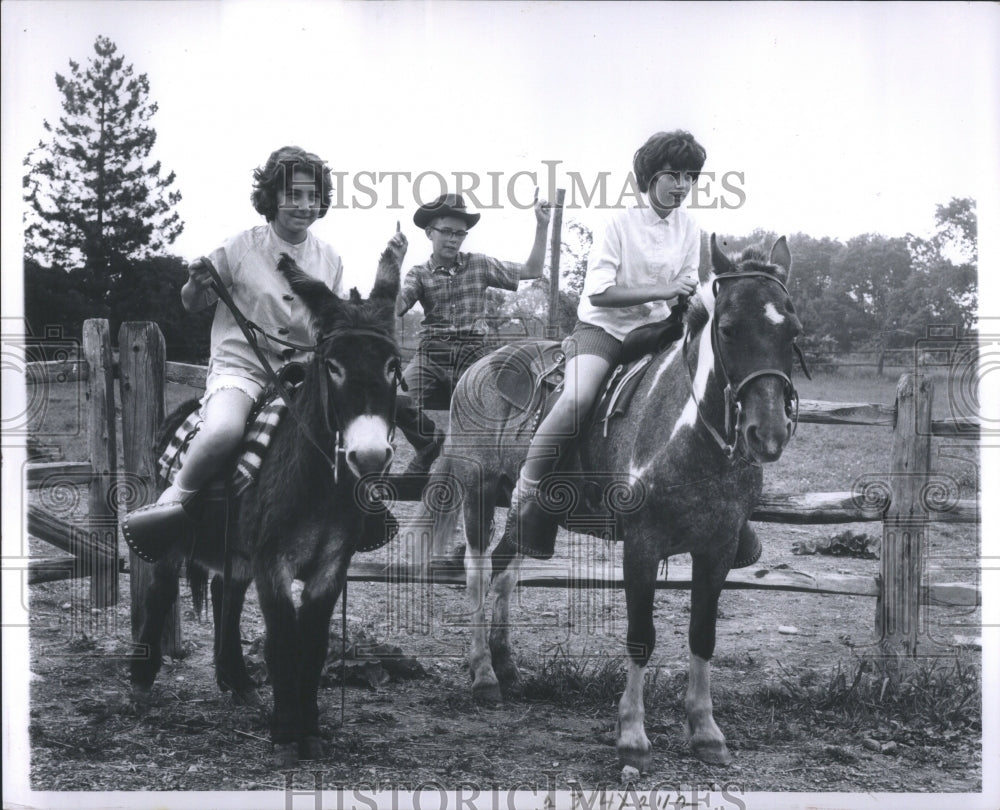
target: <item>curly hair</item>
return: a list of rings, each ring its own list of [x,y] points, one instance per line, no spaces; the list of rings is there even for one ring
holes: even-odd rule
[[[706,160],[707,152],[688,131],[675,130],[668,132],[659,132],[652,135],[635,153],[633,160],[634,173],[640,192],[647,193],[654,176],[667,168],[681,172],[688,172],[697,178]]]
[[[269,223],[277,216],[279,188],[290,193],[293,175],[295,169],[301,169],[312,174],[318,199],[320,204],[319,218],[324,217],[331,203],[332,191],[332,178],[331,173],[325,162],[316,155],[296,146],[286,146],[272,152],[264,166],[253,170],[254,186],[251,196],[251,201],[256,211],[264,216]]]

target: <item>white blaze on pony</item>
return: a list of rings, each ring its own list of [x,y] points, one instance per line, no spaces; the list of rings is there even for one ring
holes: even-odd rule
[[[785,321],[785,316],[778,312],[776,307],[772,302],[768,302],[764,308],[764,314],[766,319],[775,325],[779,325]]]
[[[698,409],[703,401],[709,377],[714,365],[714,356],[712,352],[711,341],[714,313],[714,301],[713,288],[714,274],[710,274],[705,282],[700,286],[698,293],[710,314],[708,323],[702,331],[699,345],[698,362],[692,385],[692,394],[674,425],[670,438],[673,439],[682,428],[693,428],[697,422]]]

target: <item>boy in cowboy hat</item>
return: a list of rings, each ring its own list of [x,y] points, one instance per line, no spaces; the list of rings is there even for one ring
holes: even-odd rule
[[[442,448],[443,434],[423,412],[424,405],[436,389],[442,389],[450,394],[457,380],[470,365],[487,353],[486,290],[491,287],[515,291],[520,281],[538,278],[542,273],[550,212],[546,203],[539,199],[536,187],[534,205],[536,229],[530,254],[524,264],[499,260],[482,254],[461,252],[460,248],[470,229],[480,220],[480,214],[468,211],[461,194],[445,194],[428,204],[420,206],[413,217],[414,224],[423,229],[433,247],[429,260],[409,270],[402,284],[397,311],[401,317],[419,300],[424,312],[421,340],[416,354],[403,373],[409,396],[400,396],[396,423],[417,452],[406,473],[422,473],[428,470]]]

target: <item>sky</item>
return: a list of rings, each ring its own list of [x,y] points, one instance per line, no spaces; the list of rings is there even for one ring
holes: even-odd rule
[[[681,128],[692,131],[708,150],[707,180],[688,205],[704,230],[740,234],[759,228],[845,239],[865,232],[929,234],[936,206],[954,197],[995,194],[1000,113],[1000,13],[994,4],[463,3],[13,2],[3,2],[3,129],[5,240],[15,248],[20,228],[7,211],[18,206],[22,157],[44,136],[43,121],[57,121],[61,100],[53,75],[92,57],[95,36],[110,36],[136,72],[148,74],[158,140],[152,156],[176,174],[185,229],[171,251],[189,260],[210,251],[230,236],[261,221],[248,202],[252,171],[279,145],[295,143],[319,154],[337,175],[336,206],[314,230],[343,254],[348,283],[369,287],[377,255],[399,220],[410,241],[409,261],[422,261],[430,252],[426,237],[411,223],[414,207],[461,183],[484,217],[465,247],[520,261],[528,255],[534,230],[529,206],[535,182],[547,198],[562,186],[570,198],[565,215],[596,228],[609,207],[635,202],[626,181],[635,149],[654,131]]]

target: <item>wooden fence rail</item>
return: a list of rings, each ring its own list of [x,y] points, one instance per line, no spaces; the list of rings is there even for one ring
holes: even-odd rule
[[[977,419],[931,419],[934,386],[929,378],[905,374],[900,378],[894,405],[801,401],[799,416],[800,423],[883,426],[893,430],[890,467],[873,490],[766,495],[757,505],[752,520],[791,524],[882,523],[883,539],[879,576],[814,575],[790,570],[731,571],[725,587],[866,596],[876,598],[876,625],[884,651],[897,656],[915,655],[921,605],[979,606],[979,588],[966,583],[928,582],[924,572],[928,527],[934,523],[979,523],[978,503],[973,500],[951,500],[938,506],[928,502],[927,487],[930,480],[930,443],[932,435],[978,440],[979,428]],[[125,474],[146,483],[146,490],[153,493],[153,435],[163,415],[165,382],[204,388],[205,367],[164,361],[163,338],[155,324],[124,324],[119,334],[119,363],[112,364],[104,325],[85,328],[85,362],[32,364],[31,379],[55,379],[69,374],[88,381],[90,404],[91,462],[37,464],[28,468],[28,487],[44,486],[55,475],[90,485],[93,519],[98,528],[107,523],[107,480],[114,472],[115,439],[109,380],[120,377]],[[621,570],[590,575],[568,570],[566,564],[530,562],[523,566],[519,585],[531,587],[621,588]],[[96,548],[82,550],[76,541],[74,555],[95,557],[104,578],[118,567],[105,551],[118,548],[116,539],[102,535]],[[347,578],[358,581],[394,581],[384,564],[359,559],[353,562]],[[395,500],[419,500],[425,479],[414,476],[387,476]],[[28,528],[66,550],[67,527],[47,523],[35,512]],[[657,584],[661,588],[689,588],[690,570],[674,564]],[[130,561],[134,612],[149,568],[133,555]],[[436,583],[464,584],[460,573],[434,572],[431,579]],[[180,627],[176,612],[167,645],[180,645]],[[54,577],[59,566],[48,563],[35,576]],[[95,594],[95,600],[111,598],[103,582]],[[406,582],[427,582],[425,577],[407,574]]]

